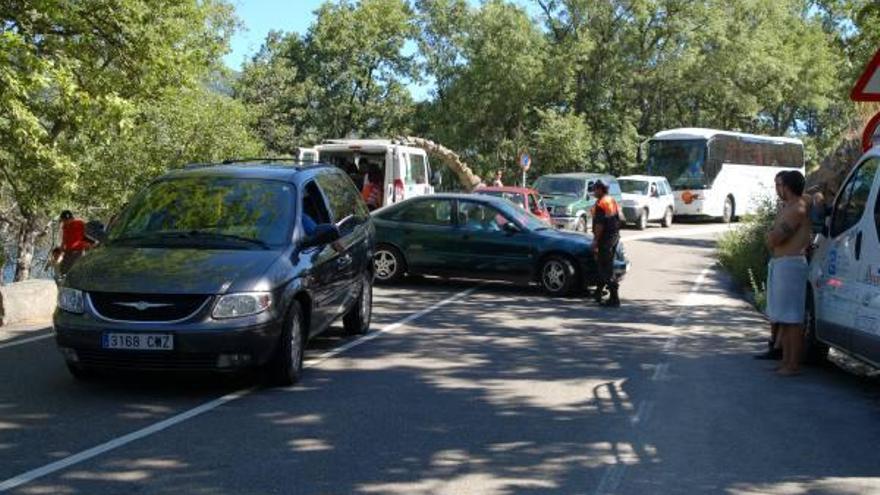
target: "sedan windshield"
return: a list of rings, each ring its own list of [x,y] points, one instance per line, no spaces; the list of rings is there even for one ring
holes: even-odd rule
[[[630,179],[619,179],[619,184],[623,193],[635,194],[640,195],[648,195],[648,187],[649,185],[647,181],[636,180]]]
[[[515,207],[512,203],[507,202],[499,205],[503,214],[512,219],[521,226],[528,230],[547,230],[547,224],[537,217],[519,207]]]
[[[508,192],[500,191],[480,191],[477,193],[491,196],[504,198],[520,208],[524,208],[525,202],[525,198],[523,194],[517,193]]]
[[[583,180],[569,178],[553,177],[549,177],[545,176],[538,179],[535,185],[535,189],[537,189],[542,196],[554,196],[558,195],[579,197],[583,197],[585,193],[585,184]]]
[[[124,242],[138,244],[153,244],[157,242],[179,242],[202,245],[222,244],[226,247],[254,247],[283,246],[289,238],[293,223],[294,192],[292,186],[285,182],[214,177],[172,179],[158,182],[134,199],[121,215],[109,236],[110,242]]]
[[[695,189],[703,189],[709,186],[705,170],[706,148],[707,144],[706,140],[701,139],[697,140],[654,140],[650,142],[647,169],[649,174],[666,177],[674,190]]]

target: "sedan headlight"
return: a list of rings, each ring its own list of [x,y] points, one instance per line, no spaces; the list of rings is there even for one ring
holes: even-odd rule
[[[70,313],[81,314],[84,312],[84,303],[83,292],[74,288],[61,287],[58,294],[58,307],[62,310]]]
[[[271,293],[265,292],[255,292],[253,293],[244,293],[230,294],[222,296],[215,306],[212,315],[216,319],[224,319],[242,317],[255,315],[264,312],[271,306],[272,300]]]

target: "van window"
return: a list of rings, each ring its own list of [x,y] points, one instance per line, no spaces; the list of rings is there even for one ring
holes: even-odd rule
[[[834,216],[832,221],[831,236],[835,237],[845,232],[857,224],[864,214],[877,171],[880,166],[880,158],[871,158],[861,164],[857,170],[853,173],[850,179],[842,189],[834,209]]]
[[[326,173],[317,176],[316,179],[323,192],[324,192],[330,205],[332,218],[333,222],[338,223],[350,216],[361,218],[362,216],[358,211],[358,205],[362,201],[354,185],[348,177],[337,173]]]
[[[308,216],[317,224],[326,224],[330,222],[330,217],[325,205],[324,197],[314,182],[310,182],[304,187],[303,202],[303,214]]]
[[[425,157],[421,155],[411,154],[409,157],[409,165],[406,170],[406,174],[405,178],[408,185],[421,184],[425,184],[428,182],[427,175],[427,167]]]

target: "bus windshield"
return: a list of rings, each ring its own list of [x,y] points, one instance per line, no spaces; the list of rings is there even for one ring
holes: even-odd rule
[[[707,140],[701,139],[695,140],[652,140],[649,145],[647,169],[650,174],[666,177],[674,190],[695,189],[704,189],[710,186],[705,169]]]

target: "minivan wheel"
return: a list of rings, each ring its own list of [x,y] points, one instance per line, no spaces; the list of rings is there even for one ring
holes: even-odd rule
[[[540,283],[543,290],[548,294],[554,296],[564,296],[570,294],[575,286],[577,276],[577,272],[572,262],[565,258],[560,256],[550,256],[541,264],[540,271]]]
[[[68,370],[73,377],[75,379],[79,381],[91,381],[95,379],[96,375],[95,371],[75,364],[67,363]]]
[[[808,290],[806,305],[804,328],[805,330],[805,336],[803,360],[806,364],[817,365],[823,364],[827,359],[830,347],[818,340],[816,332],[816,324],[815,309],[812,292]]]
[[[649,211],[647,208],[642,211],[637,224],[637,228],[640,230],[646,230],[648,226],[649,216]]]
[[[671,207],[667,209],[661,224],[663,228],[669,228],[672,226],[674,219],[674,212]]]
[[[396,248],[389,246],[381,246],[377,248],[373,258],[374,270],[375,276],[378,281],[387,283],[399,281],[403,276],[405,272],[403,256]]]
[[[301,309],[299,303],[294,300],[280,337],[280,340],[276,354],[268,368],[269,378],[272,384],[280,386],[289,386],[295,384],[301,377],[302,373],[305,342],[302,326]]]
[[[372,311],[372,279],[369,274],[365,274],[363,278],[361,290],[357,301],[343,318],[343,327],[347,335],[362,335],[368,333],[370,327]]]

